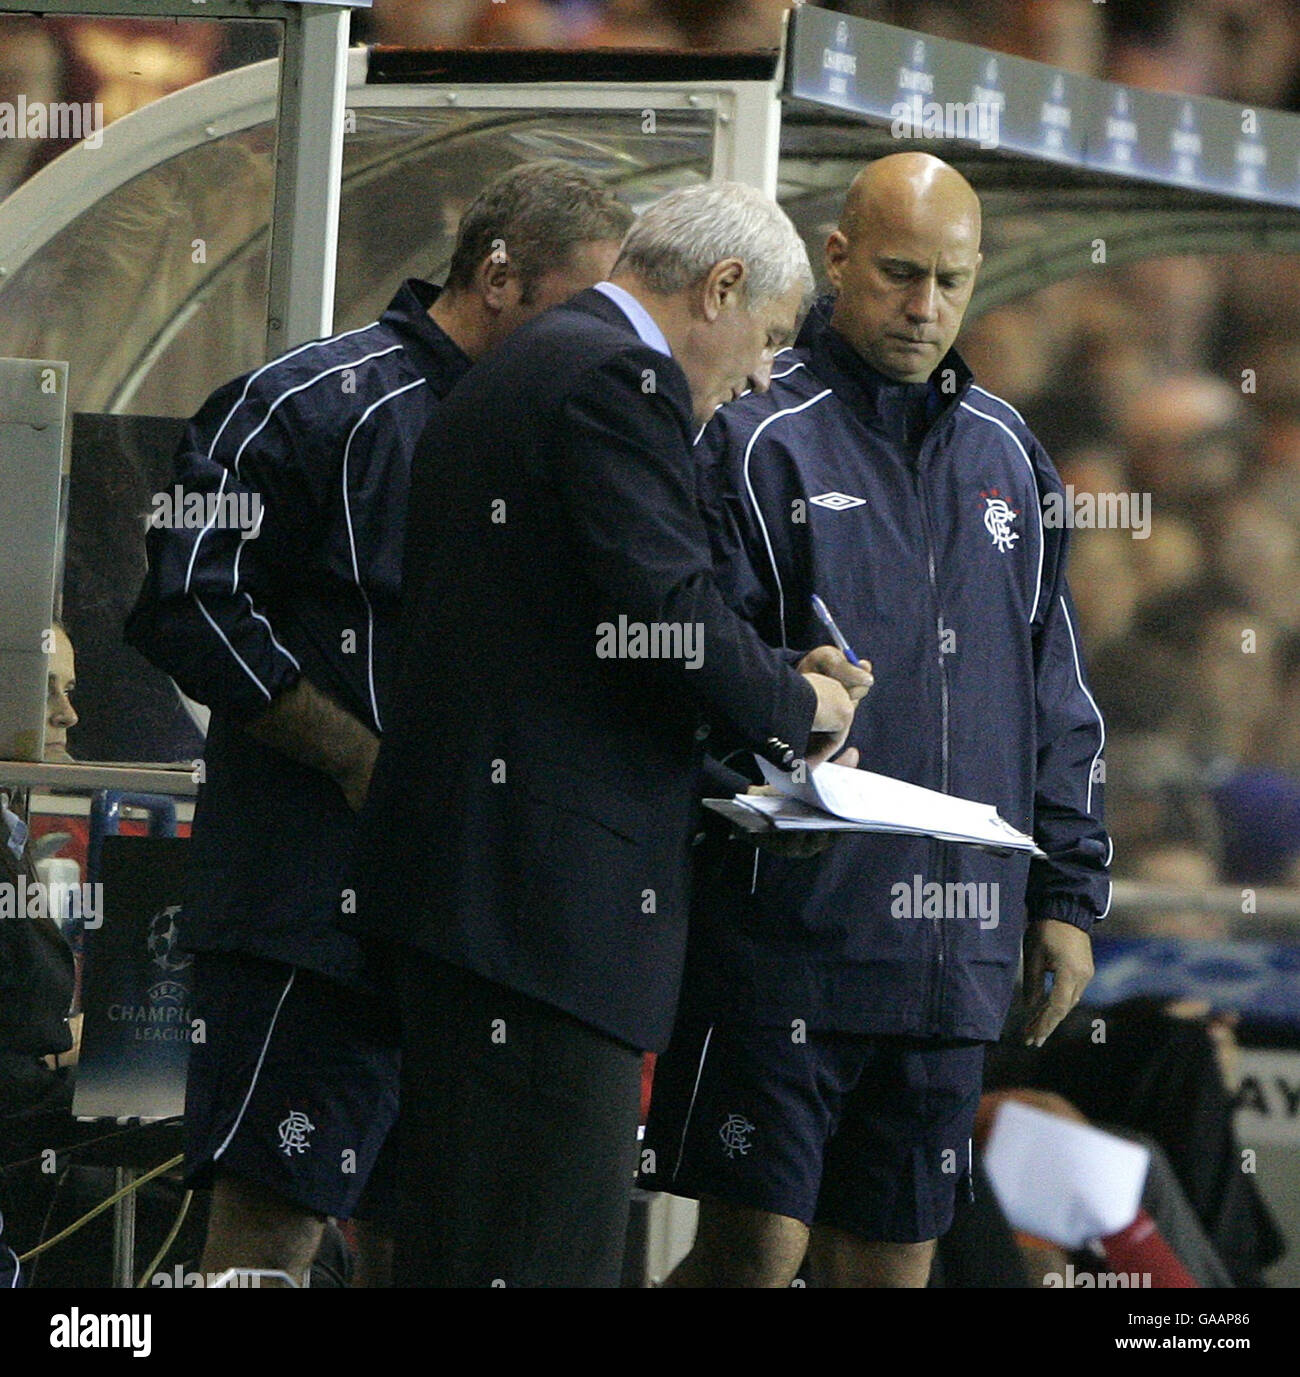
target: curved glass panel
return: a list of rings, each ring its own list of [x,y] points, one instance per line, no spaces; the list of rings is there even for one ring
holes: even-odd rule
[[[215,386],[264,361],[267,231],[274,170],[273,126],[267,121],[212,138],[196,127],[193,142],[109,191],[46,240],[37,253],[0,280],[0,355],[68,359],[72,410],[182,416],[191,414]],[[466,111],[416,106],[365,108],[365,89],[352,93],[344,154],[335,329],[351,329],[377,317],[405,276],[439,277],[449,258],[460,213],[488,179],[518,162],[553,156],[579,163],[619,188],[634,207],[642,205],[675,187],[706,178],[711,164],[712,120],[706,112],[658,112],[655,138],[640,133],[640,112]],[[194,116],[189,109],[159,107],[151,118],[176,121],[182,143]],[[0,206],[0,246],[4,241],[5,208]],[[273,73],[265,72],[269,101]],[[221,108],[204,106],[214,120]]]

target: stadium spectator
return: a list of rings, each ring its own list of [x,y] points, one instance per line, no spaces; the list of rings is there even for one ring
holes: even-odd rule
[[[1133,484],[1138,490],[1150,492],[1160,513],[1171,509],[1187,517],[1208,535],[1220,519],[1219,501],[1232,493],[1242,477],[1244,461],[1243,395],[1222,380],[1205,374],[1182,374],[1135,391],[1120,418],[1120,436]]]
[[[1091,0],[995,0],[980,12],[978,42],[989,47],[1086,76],[1101,76],[1105,51],[1105,26],[1101,8]]]
[[[72,758],[68,750],[67,733],[78,723],[78,715],[71,701],[76,685],[75,657],[72,644],[62,624],[56,621],[52,628],[54,636],[54,648],[49,661],[47,705],[47,722],[44,747],[44,760],[53,763],[71,763]]]
[[[1024,1049],[1005,1041],[990,1053],[985,1089],[1034,1088],[1054,1092],[1095,1123],[1143,1133],[1158,1141],[1205,1233],[1237,1287],[1261,1285],[1262,1272],[1282,1255],[1286,1245],[1250,1174],[1241,1171],[1241,1154],[1233,1122],[1232,1056],[1225,1034],[1232,1024],[1206,1008],[1165,1000],[1135,999],[1104,1009],[1080,1005],[1067,1019],[1039,1058],[1027,1056]],[[1100,1018],[1105,1040],[1096,1036]]]

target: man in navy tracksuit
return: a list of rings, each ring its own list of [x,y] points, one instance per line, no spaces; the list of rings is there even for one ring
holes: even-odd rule
[[[357,939],[338,924],[355,906],[347,884],[359,810],[389,712],[412,453],[436,406],[475,361],[525,321],[607,275],[632,216],[625,206],[587,174],[550,159],[516,168],[489,185],[463,215],[444,290],[410,279],[378,322],[303,346],[218,389],[191,421],[177,456],[176,482],[205,500],[205,522],[149,531],[149,574],[127,628],[128,639],[211,711],[182,928],[185,945],[197,951],[195,1008],[205,1032],[192,1048],[186,1106],[187,1180],[215,1186],[203,1271],[248,1267],[304,1275],[328,1217],[351,1216],[395,1117],[399,1074],[396,1026],[389,1006],[368,988]]]
[[[1088,688],[1065,573],[1066,532],[1043,521],[1043,497],[1062,486],[1048,458],[1014,409],[978,388],[952,346],[979,268],[980,208],[973,190],[948,164],[924,154],[896,154],[871,165],[856,179],[826,253],[835,302],[814,309],[794,350],[778,358],[769,390],[719,410],[698,444],[700,486],[723,592],[772,644],[798,653],[825,640],[810,599],[819,593],[876,679],[849,737],[863,768],[992,805],[1016,828],[1033,834],[1046,860],[883,834],[845,834],[819,855],[801,858],[715,839],[700,847],[686,980],[673,1044],[658,1064],[642,1184],[702,1200],[696,1248],[671,1279],[675,1285],[789,1285],[810,1245],[814,1280],[827,1285],[924,1286],[935,1242],[951,1221],[956,1183],[969,1172],[969,1138],[980,1091],[984,1043],[999,1038],[1025,942],[1029,1042],[1041,1043],[1080,996],[1092,973],[1089,928],[1109,907],[1109,843],[1101,812],[1102,721]]]

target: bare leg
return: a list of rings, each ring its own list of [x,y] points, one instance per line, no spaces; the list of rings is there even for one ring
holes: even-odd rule
[[[699,1224],[693,1249],[664,1282],[665,1286],[703,1288],[787,1288],[796,1276],[808,1242],[809,1228],[797,1219],[732,1204],[706,1196],[700,1200]]]
[[[208,1277],[236,1267],[283,1271],[305,1281],[321,1241],[326,1218],[313,1214],[250,1182],[221,1173],[215,1179],[207,1236],[200,1269]],[[266,1287],[277,1287],[283,1283],[268,1280]]]
[[[826,1288],[924,1288],[927,1284],[936,1245],[935,1240],[913,1243],[868,1242],[831,1226],[817,1225],[813,1231],[809,1254],[812,1285]]]

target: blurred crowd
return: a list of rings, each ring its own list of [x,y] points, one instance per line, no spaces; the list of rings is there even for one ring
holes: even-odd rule
[[[1072,538],[1071,577],[1095,692],[1108,721],[1107,802],[1121,877],[1201,889],[1214,884],[1300,886],[1300,351],[1292,324],[1300,295],[1300,263],[1291,257],[1235,256],[1154,260],[1063,283],[983,318],[968,330],[963,349],[985,385],[1016,403],[1053,454],[1081,521]],[[1132,493],[1131,513],[1150,513],[1125,529],[1084,529],[1087,494]],[[1184,936],[1227,936],[1232,920],[1169,913],[1153,929]]]
[[[1300,20],[1291,0],[1011,0],[824,0],[821,7],[1024,56],[1072,71],[1152,89],[1180,91],[1282,109],[1300,109]],[[373,8],[354,11],[352,40],[418,46],[639,47],[709,49],[776,48],[786,13],[798,0],[374,0]],[[274,53],[276,40],[269,25],[98,18],[38,19],[4,15],[0,20],[0,96],[22,89],[30,99],[99,100],[108,121],[200,78]],[[0,147],[0,196],[13,184],[22,141]]]
[[[1294,108],[1300,96],[1300,28],[1292,0],[1041,0],[824,0],[821,7],[1009,52],[1077,72],[1150,88],[1215,96],[1280,108]],[[375,0],[372,14],[356,17],[367,40],[412,45],[492,44],[530,46],[582,46],[615,45],[706,48],[776,48],[784,15],[795,0],[435,0]]]
[[[15,105],[23,95],[27,107],[58,102],[86,103],[99,107],[97,122],[105,126],[130,112],[214,74],[278,54],[276,27],[253,23],[179,22],[151,19],[113,19],[75,17],[41,19],[0,14],[0,101]],[[20,137],[0,140],[0,200],[47,163],[70,147],[73,140],[54,137],[39,139]]]
[[[1075,279],[984,317],[968,329],[962,344],[983,383],[1024,410],[1075,492],[1149,494],[1150,530],[1076,530],[1072,579],[1096,692],[1109,721],[1109,804],[1121,877],[1171,884],[1300,884],[1300,351],[1293,324],[1300,301],[1300,260],[1282,256],[1156,260]],[[828,0],[827,7],[1146,87],[1193,92],[1279,108],[1300,108],[1300,19],[1293,0]],[[732,48],[775,47],[790,0],[379,0],[352,16],[355,40],[403,44]],[[275,37],[259,24],[0,17],[0,99],[97,100],[107,122],[206,75],[274,54]],[[0,140],[0,199],[64,147],[56,141]],[[1166,927],[1209,937],[1226,931],[1228,920],[1168,916]]]

